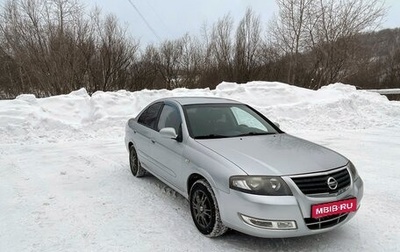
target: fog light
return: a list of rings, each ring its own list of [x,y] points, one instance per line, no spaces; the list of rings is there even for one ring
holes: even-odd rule
[[[297,226],[295,220],[283,221],[267,220],[255,218],[240,214],[240,216],[243,220],[246,223],[250,225],[255,227],[267,229],[286,230],[290,230],[297,229]]]
[[[278,221],[277,224],[278,229],[296,229],[296,225],[295,221]]]

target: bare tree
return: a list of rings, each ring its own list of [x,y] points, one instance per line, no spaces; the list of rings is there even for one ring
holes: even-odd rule
[[[99,11],[95,11],[90,20],[85,18],[83,6],[75,0],[9,0],[5,5],[4,9],[0,16],[0,32],[3,52],[11,58],[19,71],[11,71],[12,83],[19,86],[21,90],[42,96],[69,92],[81,87],[86,87],[89,91],[125,88],[130,77],[128,70],[134,60],[134,55],[138,48],[138,44],[133,40],[128,40],[124,30],[119,26],[115,16],[107,16],[104,20],[101,16]]]
[[[177,88],[175,87],[180,87],[180,81],[181,63],[183,52],[183,42],[180,38],[176,40],[168,40],[163,42],[160,46],[159,51],[157,55],[157,64],[159,72],[163,78],[165,84],[165,88],[170,89]]]
[[[241,82],[247,82],[256,78],[257,78],[256,74],[259,69],[261,61],[259,59],[257,54],[259,53],[261,46],[262,41],[260,35],[261,33],[260,18],[255,16],[251,9],[247,9],[246,14],[240,22],[237,29],[236,34],[235,52],[234,59],[236,77],[236,81]]]
[[[226,15],[221,19],[219,19],[212,29],[211,34],[210,48],[211,52],[211,60],[216,63],[218,70],[220,80],[227,80],[225,81],[233,80],[234,76],[233,69],[233,46],[232,37],[233,21],[230,15]]]
[[[89,16],[78,0],[7,0],[0,14],[0,97],[12,97],[23,92],[33,93],[39,96],[44,96],[69,92],[84,86],[88,91],[126,89],[130,90],[185,87],[206,87],[213,88],[222,81],[246,82],[252,80],[278,80],[311,88],[316,88],[337,81],[351,81],[360,85],[393,86],[399,79],[400,66],[398,46],[384,47],[388,52],[381,56],[374,53],[375,47],[360,44],[366,31],[375,29],[386,12],[382,0],[277,0],[280,10],[277,16],[269,23],[267,40],[261,36],[262,28],[260,18],[249,8],[235,28],[232,16],[226,15],[210,26],[204,25],[202,29],[202,37],[198,38],[187,34],[178,39],[164,41],[156,45],[152,44],[141,50],[138,42],[126,34],[126,29],[120,26],[115,16],[109,15],[104,17],[98,9],[93,10]]]
[[[11,0],[6,3],[5,10],[1,16],[1,21],[0,30],[4,37],[3,42],[9,56],[12,57],[20,69],[18,78],[16,75],[15,83],[22,86],[24,90],[41,95],[47,95],[57,93],[62,93],[71,90],[73,81],[77,79],[75,70],[80,61],[80,55],[76,53],[75,46],[77,35],[74,31],[75,27],[80,27],[81,7],[77,2],[70,0],[55,0],[51,1],[39,0]]]
[[[346,70],[349,61],[353,59],[355,50],[357,43],[354,36],[365,30],[375,28],[380,22],[385,13],[384,3],[380,0],[321,0],[317,1],[305,0],[276,0],[280,9],[279,15],[274,21],[270,27],[271,33],[277,46],[289,57],[288,64],[289,64],[287,82],[293,83],[300,79],[298,76],[298,69],[299,58],[305,56],[303,55],[312,51],[313,55],[307,57],[311,65],[309,69],[310,74],[305,74],[310,78],[308,81],[310,86],[317,88],[323,85],[342,79],[347,75]]]
[[[158,57],[158,49],[153,45],[148,45],[143,52],[139,55],[137,60],[132,64],[130,68],[131,77],[131,83],[129,88],[130,90],[153,89],[160,88],[164,88],[163,81],[161,76],[158,71],[158,65],[157,67]]]
[[[96,44],[96,56],[92,60],[90,66],[90,70],[93,86],[94,84],[94,90],[112,90],[120,88],[125,88],[129,75],[128,71],[135,58],[135,54],[138,49],[138,44],[134,40],[126,41],[126,29],[121,28],[118,24],[115,15],[107,15],[103,21],[98,13],[95,19],[97,39]]]
[[[358,43],[356,35],[363,31],[377,27],[385,13],[384,3],[379,0],[342,0],[338,1],[330,0],[319,0],[317,16],[312,17],[316,22],[315,29],[310,31],[316,40],[315,49],[318,54],[319,66],[317,87],[345,78],[348,74],[347,69],[351,69],[348,64],[354,57]]]
[[[187,33],[182,39],[182,55],[180,63],[181,67],[180,82],[180,86],[188,88],[197,87],[200,76],[202,72],[203,62],[203,52],[200,41],[194,37],[190,37]]]
[[[283,52],[282,56],[286,55],[289,57],[288,64],[286,82],[292,84],[294,84],[297,80],[297,70],[300,53],[303,52],[310,43],[307,39],[308,35],[307,26],[312,23],[311,16],[314,5],[312,0],[276,0],[279,8],[279,12],[278,16],[270,22],[269,31],[274,45]]]

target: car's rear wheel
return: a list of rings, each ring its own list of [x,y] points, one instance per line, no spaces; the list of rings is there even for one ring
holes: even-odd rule
[[[146,170],[145,169],[141,167],[136,150],[132,144],[129,149],[129,155],[130,167],[132,174],[136,177],[141,177],[145,175],[146,174]]]
[[[203,234],[209,237],[217,237],[224,234],[228,229],[222,223],[216,198],[211,187],[207,181],[203,179],[199,179],[192,186],[190,192],[190,199],[189,197],[191,214],[194,222],[198,230]]]

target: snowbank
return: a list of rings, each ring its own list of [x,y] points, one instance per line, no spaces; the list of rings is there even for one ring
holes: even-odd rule
[[[279,122],[283,130],[313,130],[336,131],[344,129],[364,129],[374,127],[396,127],[400,125],[400,102],[390,101],[384,96],[371,92],[357,90],[353,86],[341,84],[333,84],[316,91],[297,87],[277,82],[252,82],[245,84],[240,84],[224,82],[217,86],[215,90],[202,89],[148,90],[134,92],[122,91],[112,92],[96,92],[90,97],[84,88],[68,94],[39,99],[32,95],[21,95],[13,100],[0,100],[0,134],[4,143],[17,142],[67,141],[71,140],[71,135],[93,138],[100,134],[112,137],[122,137],[125,123],[129,117],[133,117],[147,104],[156,99],[169,96],[213,96],[230,98],[247,103],[259,110],[273,121]]]

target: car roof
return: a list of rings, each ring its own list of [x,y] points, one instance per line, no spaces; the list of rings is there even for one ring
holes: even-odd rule
[[[196,96],[192,97],[173,97],[163,98],[158,101],[175,101],[182,105],[204,104],[221,104],[228,103],[232,104],[233,103],[237,104],[241,104],[240,102],[233,100],[224,98],[216,97],[207,97]]]

